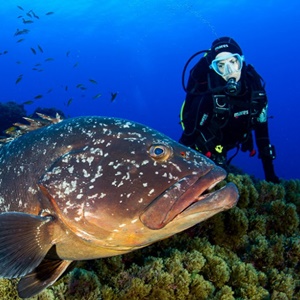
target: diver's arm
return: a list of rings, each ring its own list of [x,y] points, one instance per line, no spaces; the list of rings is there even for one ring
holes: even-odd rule
[[[197,112],[197,108],[202,100],[201,97],[196,97],[193,95],[189,93],[187,93],[185,102],[183,104],[180,117],[183,130],[183,132],[179,142],[185,145],[194,149],[195,149],[195,142],[199,134],[197,130],[197,123],[198,117]]]
[[[188,111],[184,106],[183,113],[183,117],[184,131],[181,137],[180,142],[185,145],[190,147],[200,152],[210,158],[218,156],[219,154],[215,149],[220,142],[213,131],[211,127],[211,120],[213,113],[213,105],[211,95],[206,95],[194,99],[193,103],[189,107]]]

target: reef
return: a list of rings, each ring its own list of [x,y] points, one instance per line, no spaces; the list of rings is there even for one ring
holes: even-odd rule
[[[55,119],[57,112],[63,120],[66,118],[64,112],[55,108],[43,108],[39,107],[35,109],[35,110],[32,114],[28,115],[25,109],[23,104],[19,104],[13,101],[2,103],[0,101],[0,137],[8,137],[10,134],[5,131],[10,131],[14,130],[14,123],[18,123],[24,124],[29,123],[23,118],[26,117],[37,119],[41,118],[36,114],[38,113],[44,114]]]
[[[40,300],[60,299],[119,300],[127,299],[136,300],[172,299],[193,300],[209,299],[224,300],[269,299],[273,300],[300,299],[300,238],[299,225],[300,203],[300,180],[282,180],[279,185],[253,179],[247,175],[234,175],[230,173],[225,181],[232,181],[237,185],[240,193],[240,199],[236,207],[221,213],[179,234],[140,250],[125,255],[78,263],[74,269],[55,284],[31,299]],[[1,279],[0,284],[0,299],[19,299],[15,290],[16,280]]]
[[[10,127],[15,123],[24,121],[23,117],[27,116],[26,115],[26,112],[24,108],[24,105],[20,104],[16,104],[18,103],[11,101],[4,103],[0,103],[0,135],[7,135],[3,132]]]

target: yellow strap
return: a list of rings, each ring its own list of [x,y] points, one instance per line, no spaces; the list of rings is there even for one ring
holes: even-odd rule
[[[183,121],[183,112],[185,104],[185,99],[181,107],[180,114],[180,123],[182,127],[183,130],[185,130],[185,127]]]
[[[215,148],[216,152],[221,153],[222,153],[223,149],[223,146],[221,145],[217,145]]]

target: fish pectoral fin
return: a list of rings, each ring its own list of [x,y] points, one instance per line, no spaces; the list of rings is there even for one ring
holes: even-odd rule
[[[22,277],[30,272],[39,265],[49,250],[52,246],[51,240],[52,234],[53,217],[49,216],[44,217],[18,212],[7,212],[0,214],[0,276],[7,278],[11,278]]]
[[[72,262],[68,260],[62,260],[58,259],[56,260],[44,259],[38,267],[33,270],[34,271],[28,274],[19,281],[18,286],[18,293],[21,298],[28,298],[33,296],[39,293],[44,289],[56,282]]]

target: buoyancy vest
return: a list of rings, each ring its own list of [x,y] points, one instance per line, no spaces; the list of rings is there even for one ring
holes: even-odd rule
[[[251,131],[257,123],[266,121],[267,98],[264,88],[265,84],[261,76],[257,73],[252,65],[248,64],[243,66],[243,76],[245,84],[244,91],[249,94],[234,97],[224,94],[222,86],[216,82],[220,77],[212,72],[208,67],[207,57],[203,57],[194,67],[190,73],[187,89],[187,96],[185,101],[182,106],[181,113],[181,122],[184,130],[185,116],[185,112],[188,112],[194,99],[208,96],[213,98],[213,108],[209,126],[218,136],[219,139],[223,140],[222,130],[232,118],[237,118],[241,117],[244,121],[243,125],[245,134],[241,131],[241,135],[238,139],[241,144],[244,151],[252,151],[253,147],[253,140]],[[229,145],[230,149],[235,145]],[[210,85],[213,80],[214,86]],[[199,123],[194,125],[199,126]]]

